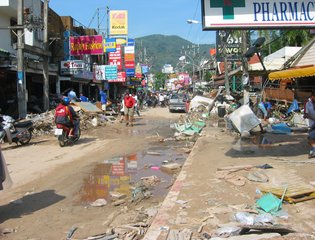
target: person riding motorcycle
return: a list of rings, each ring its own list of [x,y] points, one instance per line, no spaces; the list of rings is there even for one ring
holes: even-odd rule
[[[57,106],[56,110],[55,119],[55,123],[58,124],[63,124],[67,126],[72,125],[73,127],[73,135],[76,136],[77,136],[80,123],[80,118],[70,104],[70,100],[68,97],[64,97],[61,101],[61,103]],[[62,114],[58,114],[59,112],[64,113]]]

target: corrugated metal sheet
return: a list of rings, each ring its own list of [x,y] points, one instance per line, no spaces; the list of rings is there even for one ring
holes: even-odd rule
[[[315,44],[313,43],[310,47],[294,64],[294,66],[302,66],[311,65],[315,65],[315,60],[314,55],[315,57]]]

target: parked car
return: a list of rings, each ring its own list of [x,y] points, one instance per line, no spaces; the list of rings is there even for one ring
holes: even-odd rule
[[[185,95],[182,93],[172,93],[169,100],[169,112],[179,111],[183,111],[186,112],[186,104]]]

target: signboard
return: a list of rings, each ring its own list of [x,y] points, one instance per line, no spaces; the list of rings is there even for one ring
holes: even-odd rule
[[[116,50],[116,39],[114,38],[107,38],[105,39],[104,40],[104,52],[115,52]]]
[[[133,68],[129,68],[131,69],[126,69],[126,76],[130,77],[134,77],[135,75],[135,69]]]
[[[301,0],[297,1],[285,0],[271,0],[267,1],[259,0],[202,0],[203,30],[214,30],[231,28],[246,29],[272,28],[277,29],[292,27],[300,28],[301,27],[306,27],[310,28],[315,26],[315,2],[310,0]]]
[[[95,80],[102,81],[102,80],[106,80],[105,75],[105,65],[95,65],[94,71],[95,75]]]
[[[234,36],[231,34],[227,34],[226,36],[222,36],[221,33],[223,32],[217,30],[216,35],[216,60],[222,62],[224,61],[224,55],[226,54],[228,60],[237,60],[242,59],[242,52],[243,54],[242,45],[242,36]]]
[[[128,35],[128,12],[125,10],[111,10],[110,13],[110,35]]]
[[[116,46],[116,51],[114,52],[110,52],[108,55],[109,66],[110,65],[116,65],[118,68],[118,70],[122,70],[122,57],[121,46],[119,45]]]
[[[116,79],[112,79],[108,80],[109,83],[116,82],[126,82],[126,72],[119,72],[117,73],[117,77]]]
[[[61,61],[60,64],[60,75],[65,76],[67,76],[77,74],[81,71],[83,71],[85,63],[81,60],[68,60],[66,61]]]
[[[78,56],[87,54],[90,55],[102,55],[103,53],[103,37],[100,35],[96,35],[92,36],[86,36],[70,37],[70,55],[73,56]]]
[[[135,40],[131,38],[121,37],[117,37],[116,40],[116,44],[123,46],[135,46]]]
[[[117,66],[113,65],[105,65],[105,79],[108,80],[112,80],[117,79]]]

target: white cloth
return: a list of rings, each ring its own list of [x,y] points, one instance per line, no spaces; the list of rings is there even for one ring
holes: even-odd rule
[[[121,103],[121,107],[120,112],[123,112],[124,113],[125,106],[124,103],[124,99],[122,99]]]

